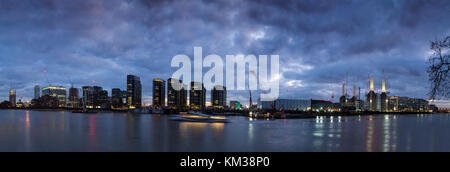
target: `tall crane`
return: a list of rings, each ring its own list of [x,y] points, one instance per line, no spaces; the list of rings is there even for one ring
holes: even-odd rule
[[[47,82],[50,87],[51,85],[51,84],[48,78],[47,74],[47,70],[45,68],[43,71],[44,78],[45,76],[46,82]]]
[[[250,82],[248,88],[249,86],[249,97],[250,95],[249,100],[249,104],[250,102],[249,108],[252,109],[253,104],[252,97],[252,93],[250,87]],[[258,80],[256,76],[256,72],[252,70],[251,72],[250,70],[250,74],[254,77],[255,77],[256,80]]]

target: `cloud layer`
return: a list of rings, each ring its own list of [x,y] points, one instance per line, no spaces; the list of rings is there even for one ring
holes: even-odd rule
[[[32,98],[34,85],[60,85],[69,87],[72,81],[77,87],[91,84],[92,80],[106,89],[117,88],[125,88],[126,74],[134,74],[141,77],[143,84],[143,91],[146,103],[150,103],[152,79],[157,77],[168,79],[176,69],[170,67],[171,58],[179,53],[192,56],[195,45],[203,47],[204,54],[217,54],[223,57],[228,54],[280,54],[282,71],[281,86],[281,94],[282,98],[329,99],[333,95],[340,96],[341,84],[345,81],[350,85],[356,85],[364,91],[367,87],[368,74],[375,76],[377,87],[381,87],[381,78],[387,78],[390,94],[426,98],[428,89],[426,70],[426,60],[429,55],[429,41],[450,34],[450,1],[446,0],[265,0],[83,0],[0,0],[0,100],[7,100],[10,83],[17,90],[19,98],[28,99]],[[236,99],[245,102],[249,100],[246,92],[231,92],[228,100]]]

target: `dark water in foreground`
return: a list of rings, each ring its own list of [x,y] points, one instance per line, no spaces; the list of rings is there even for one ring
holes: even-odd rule
[[[101,113],[96,115],[76,114],[64,112],[22,111],[6,110],[0,110],[0,151],[190,151],[254,151],[258,152],[265,151],[450,151],[450,114],[430,115],[386,115],[314,119],[299,119],[264,121],[253,121],[243,117],[232,117],[232,122],[227,124],[216,123],[212,124],[169,121],[168,116],[150,115],[137,115],[117,113]]]

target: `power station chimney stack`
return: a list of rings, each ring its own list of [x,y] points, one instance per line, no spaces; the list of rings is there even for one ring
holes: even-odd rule
[[[374,80],[373,76],[371,76],[370,83],[370,91],[374,91]]]
[[[353,97],[356,97],[356,85],[354,85],[353,90]]]
[[[366,99],[368,106],[368,110],[373,112],[377,110],[377,96],[375,92],[374,91],[374,81],[373,76],[371,76],[370,81],[370,91],[367,95],[367,99]]]
[[[357,99],[361,100],[361,89],[362,88],[358,87],[359,91],[358,96],[359,98]]]
[[[382,81],[382,86],[381,101],[381,111],[383,112],[387,112],[388,110],[388,97],[386,93],[385,80],[384,78]]]
[[[345,83],[344,81],[342,88],[342,96],[340,97],[340,101],[341,105],[345,106],[347,103],[347,98],[345,94]]]

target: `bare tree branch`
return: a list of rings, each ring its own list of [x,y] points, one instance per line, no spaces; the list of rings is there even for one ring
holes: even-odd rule
[[[450,53],[450,36],[448,36],[442,40],[431,41],[431,50],[433,51],[433,55],[430,57],[428,62],[430,66],[429,66],[427,71],[429,76],[429,80],[431,83],[431,89],[429,94],[432,99],[443,97],[447,99],[450,95],[449,90],[450,85],[449,84],[450,77],[448,73],[450,69],[450,59],[449,61]]]

